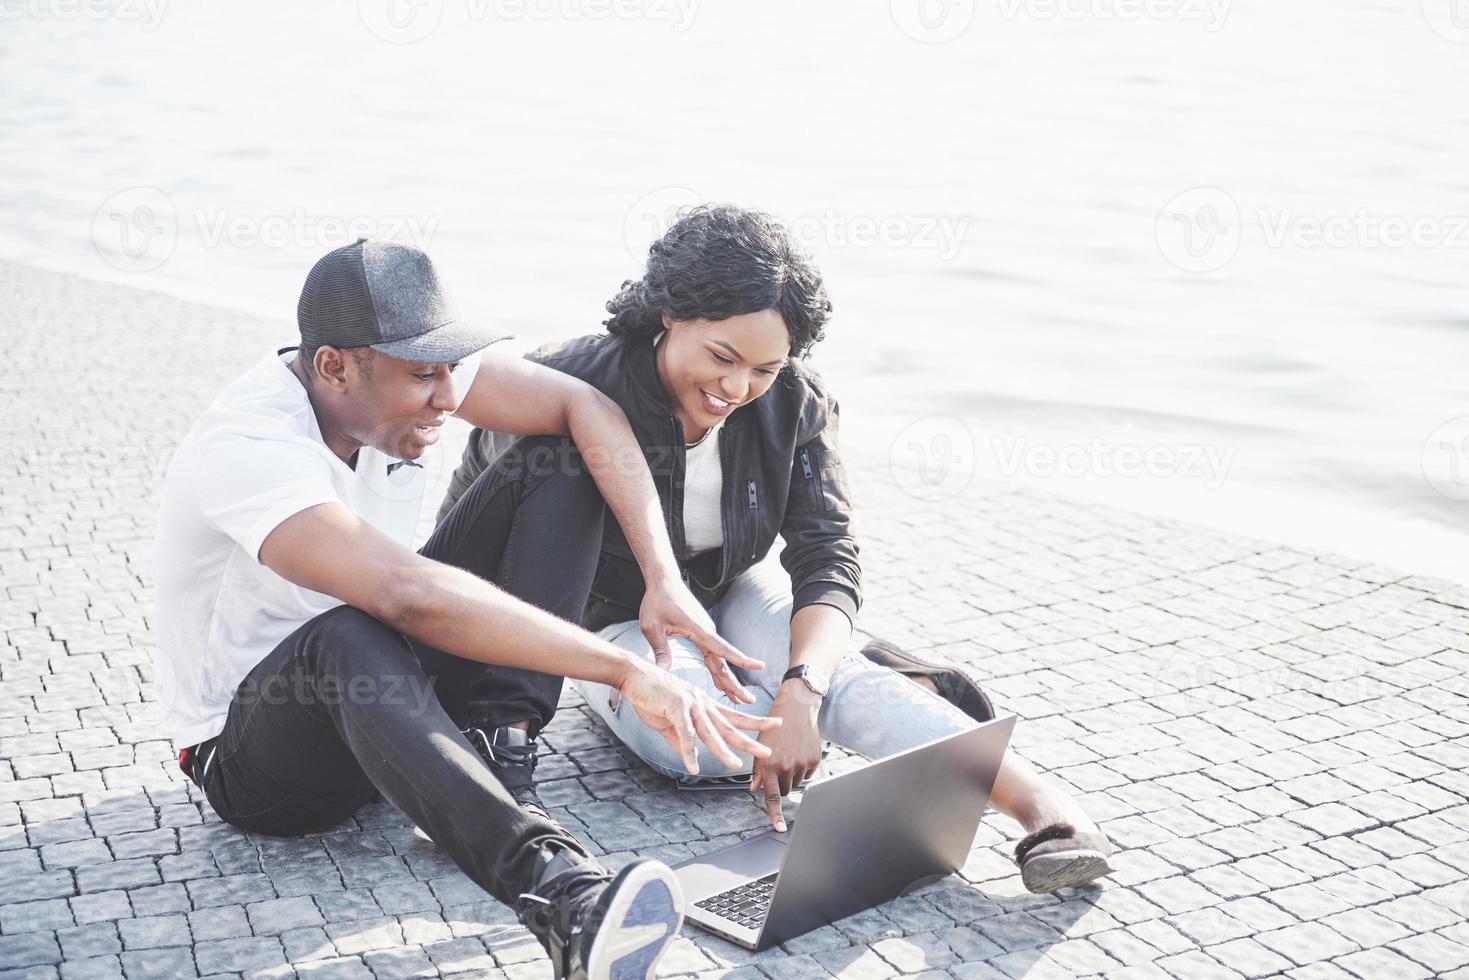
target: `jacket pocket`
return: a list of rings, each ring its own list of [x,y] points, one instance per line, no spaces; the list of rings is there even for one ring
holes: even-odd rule
[[[844,469],[839,455],[834,449],[806,446],[797,451],[793,477],[792,505],[801,513],[831,512],[845,512],[850,510],[850,495]]]
[[[790,496],[790,509],[797,513],[814,513],[824,509],[824,499],[820,463],[820,452],[816,449],[809,446],[797,449],[792,475],[792,486]]]
[[[829,512],[836,511],[847,512],[851,510],[851,498],[844,467],[838,453],[831,449],[816,451],[820,461],[818,476],[820,486],[822,510]]]

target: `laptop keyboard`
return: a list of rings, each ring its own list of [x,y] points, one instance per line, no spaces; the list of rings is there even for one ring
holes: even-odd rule
[[[695,907],[712,913],[746,928],[758,928],[765,918],[768,911],[773,891],[778,874],[772,874],[763,878],[738,886],[695,903]]]

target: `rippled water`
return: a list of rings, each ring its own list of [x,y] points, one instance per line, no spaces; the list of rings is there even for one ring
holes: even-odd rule
[[[587,332],[669,210],[698,198],[755,204],[791,219],[824,266],[839,314],[817,356],[843,397],[847,438],[918,473],[917,496],[954,492],[971,473],[1014,478],[1283,534],[1315,517],[1322,545],[1366,536],[1397,545],[1390,558],[1439,566],[1469,519],[1469,433],[1445,424],[1468,413],[1462,380],[1469,360],[1469,99],[1469,7],[1444,0],[1329,3],[1324,0],[1092,0],[701,2],[694,0],[433,0],[231,5],[91,0],[100,17],[71,16],[42,0],[11,0],[0,15],[0,230],[10,244],[141,283],[190,283],[248,299],[292,328],[295,293],[313,257],[359,230],[425,244],[470,313],[510,324],[529,341]]]

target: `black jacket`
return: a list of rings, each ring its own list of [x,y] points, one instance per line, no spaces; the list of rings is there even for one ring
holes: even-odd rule
[[[691,591],[706,607],[714,605],[735,578],[766,556],[778,533],[786,542],[779,558],[791,577],[795,610],[817,602],[837,607],[854,620],[861,602],[859,550],[851,532],[851,499],[837,444],[838,405],[815,370],[792,360],[764,395],[732,412],[718,432],[723,473],[722,513],[724,548],[692,558],[687,554],[682,514],[686,451],[681,423],[675,419],[659,381],[651,337],[625,338],[601,334],[543,346],[526,357],[591,384],[616,402],[628,417],[657,487],[673,549]],[[645,589],[643,577],[620,527],[611,517],[606,521],[601,555],[583,625],[593,631],[613,622],[636,619]],[[474,480],[514,439],[475,428],[437,518],[441,520]]]

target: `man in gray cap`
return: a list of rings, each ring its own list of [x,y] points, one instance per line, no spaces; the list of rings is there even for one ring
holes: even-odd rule
[[[483,888],[512,907],[547,949],[558,977],[649,976],[682,922],[678,882],[662,863],[640,859],[613,876],[537,806],[520,804],[497,775],[494,747],[472,744],[461,730],[467,695],[490,664],[527,668],[611,685],[696,768],[699,740],[733,766],[737,753],[769,755],[751,736],[776,723],[744,714],[576,627],[593,577],[607,507],[618,520],[650,585],[641,620],[646,635],[687,637],[703,648],[721,689],[736,704],[752,701],[727,666],[761,667],[723,642],[679,575],[649,472],[628,423],[616,405],[585,383],[514,357],[480,352],[506,335],[453,316],[428,257],[412,247],[362,240],[324,256],[310,272],[298,306],[301,347],[272,351],[215,399],[183,440],[167,470],[156,543],[157,683],[181,766],[223,820],[252,833],[294,835],[334,826],[378,794],[395,804]],[[475,482],[418,553],[409,548],[427,481],[422,462],[451,413],[481,428],[526,436]]]

